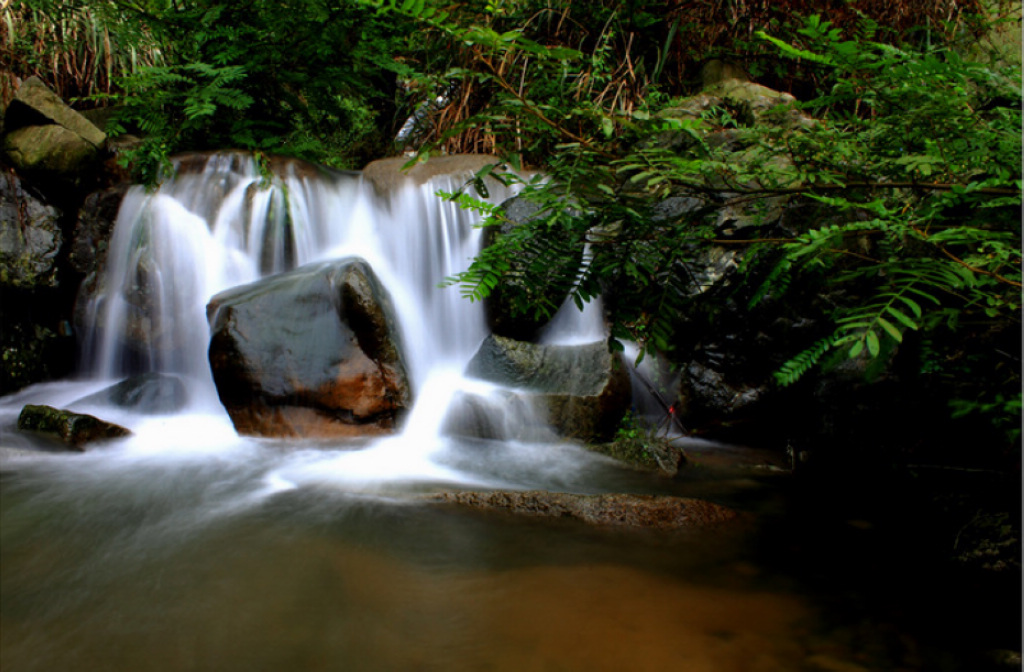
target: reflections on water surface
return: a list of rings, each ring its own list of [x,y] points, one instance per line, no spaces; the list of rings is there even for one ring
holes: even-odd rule
[[[64,456],[17,466],[2,473],[0,661],[4,670],[604,670],[771,671],[843,669],[970,669],[931,666],[911,635],[894,631],[891,621],[875,621],[847,592],[849,563],[836,556],[836,567],[817,567],[814,587],[830,586],[828,594],[814,594],[763,545],[791,543],[796,533],[769,538],[760,523],[673,534],[598,529],[570,521],[527,519],[422,504],[415,494],[438,487],[428,483],[359,491],[318,483],[268,490],[267,473],[289,473],[277,461],[255,451],[246,455],[188,457],[178,461],[108,455]],[[779,520],[778,481],[747,477],[674,485]],[[607,470],[604,484],[653,490],[658,484],[638,475]],[[601,470],[591,464],[586,479],[601,483]]]

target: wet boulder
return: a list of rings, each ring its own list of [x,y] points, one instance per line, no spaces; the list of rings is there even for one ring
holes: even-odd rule
[[[545,421],[560,435],[582,441],[607,441],[612,437],[631,401],[631,387],[628,371],[618,355],[610,352],[606,343],[602,342],[574,346],[537,345],[492,335],[485,340],[467,367],[467,375],[531,393]]]
[[[43,405],[27,405],[22,409],[17,422],[17,428],[22,431],[29,431],[53,438],[67,445],[72,449],[82,451],[84,444],[127,436],[132,433],[125,428],[89,415]]]
[[[212,299],[207,308],[212,330],[209,358],[218,393],[237,430],[243,434],[269,436],[353,436],[376,435],[392,431],[400,414],[410,406],[411,396],[394,312],[389,295],[364,260],[350,259],[310,265],[223,292]]]

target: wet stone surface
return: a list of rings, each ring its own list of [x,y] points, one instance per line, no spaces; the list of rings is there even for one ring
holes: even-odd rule
[[[519,515],[576,519],[594,525],[666,530],[706,527],[731,521],[739,517],[736,512],[723,506],[702,500],[669,496],[618,494],[589,495],[540,491],[495,491],[491,492],[448,492],[430,496],[431,500],[481,509],[500,509]]]

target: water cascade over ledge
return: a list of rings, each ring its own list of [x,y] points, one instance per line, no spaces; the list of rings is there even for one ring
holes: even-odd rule
[[[234,432],[215,387],[207,352],[210,340],[208,301],[220,292],[315,263],[352,258],[365,260],[390,295],[397,317],[414,404],[394,435],[372,440],[358,451],[349,444],[315,442],[313,456],[281,462],[264,479],[276,487],[293,487],[305,480],[339,479],[350,485],[424,480],[467,484],[516,485],[516,471],[546,471],[558,481],[594,458],[566,443],[552,450],[553,437],[518,391],[464,376],[467,363],[489,333],[482,303],[463,299],[457,289],[440,289],[438,282],[467,268],[480,246],[479,215],[438,197],[435,192],[462,189],[488,157],[442,157],[404,173],[401,158],[376,162],[363,173],[334,171],[295,160],[274,158],[261,168],[248,153],[189,154],[175,161],[175,176],[153,190],[132,186],[123,201],[108,252],[106,273],[80,302],[83,381],[32,388],[2,402],[6,422],[23,403],[46,403],[96,415],[128,426],[136,435],[120,444],[148,454],[189,452],[183,446],[215,451],[222,447],[255,445]],[[139,373],[175,378],[187,391],[185,404],[175,413],[139,414],[97,402],[95,391]],[[543,338],[548,344],[602,340],[599,305],[582,315],[568,302],[566,318],[554,320]],[[458,404],[467,405],[488,438],[500,439],[489,447],[487,460],[458,447],[465,443],[445,436],[447,430],[460,426]],[[513,195],[511,189],[488,177],[489,201],[499,203]],[[322,454],[324,446],[344,448],[332,458]]]

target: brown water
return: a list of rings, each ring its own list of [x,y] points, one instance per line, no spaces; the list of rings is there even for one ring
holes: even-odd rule
[[[977,617],[955,588],[929,584],[928,571],[874,521],[805,508],[788,477],[706,474],[669,484],[605,466],[587,477],[617,489],[667,490],[714,499],[749,513],[748,522],[716,529],[673,534],[612,531],[567,521],[529,519],[425,505],[415,494],[437,487],[422,484],[373,492],[311,486],[252,496],[266,468],[266,455],[181,461],[64,458],[10,466],[3,472],[0,565],[0,666],[7,672],[66,670],[566,670],[734,671],[975,669],[977,651],[1005,645],[1007,635],[969,625]]]

